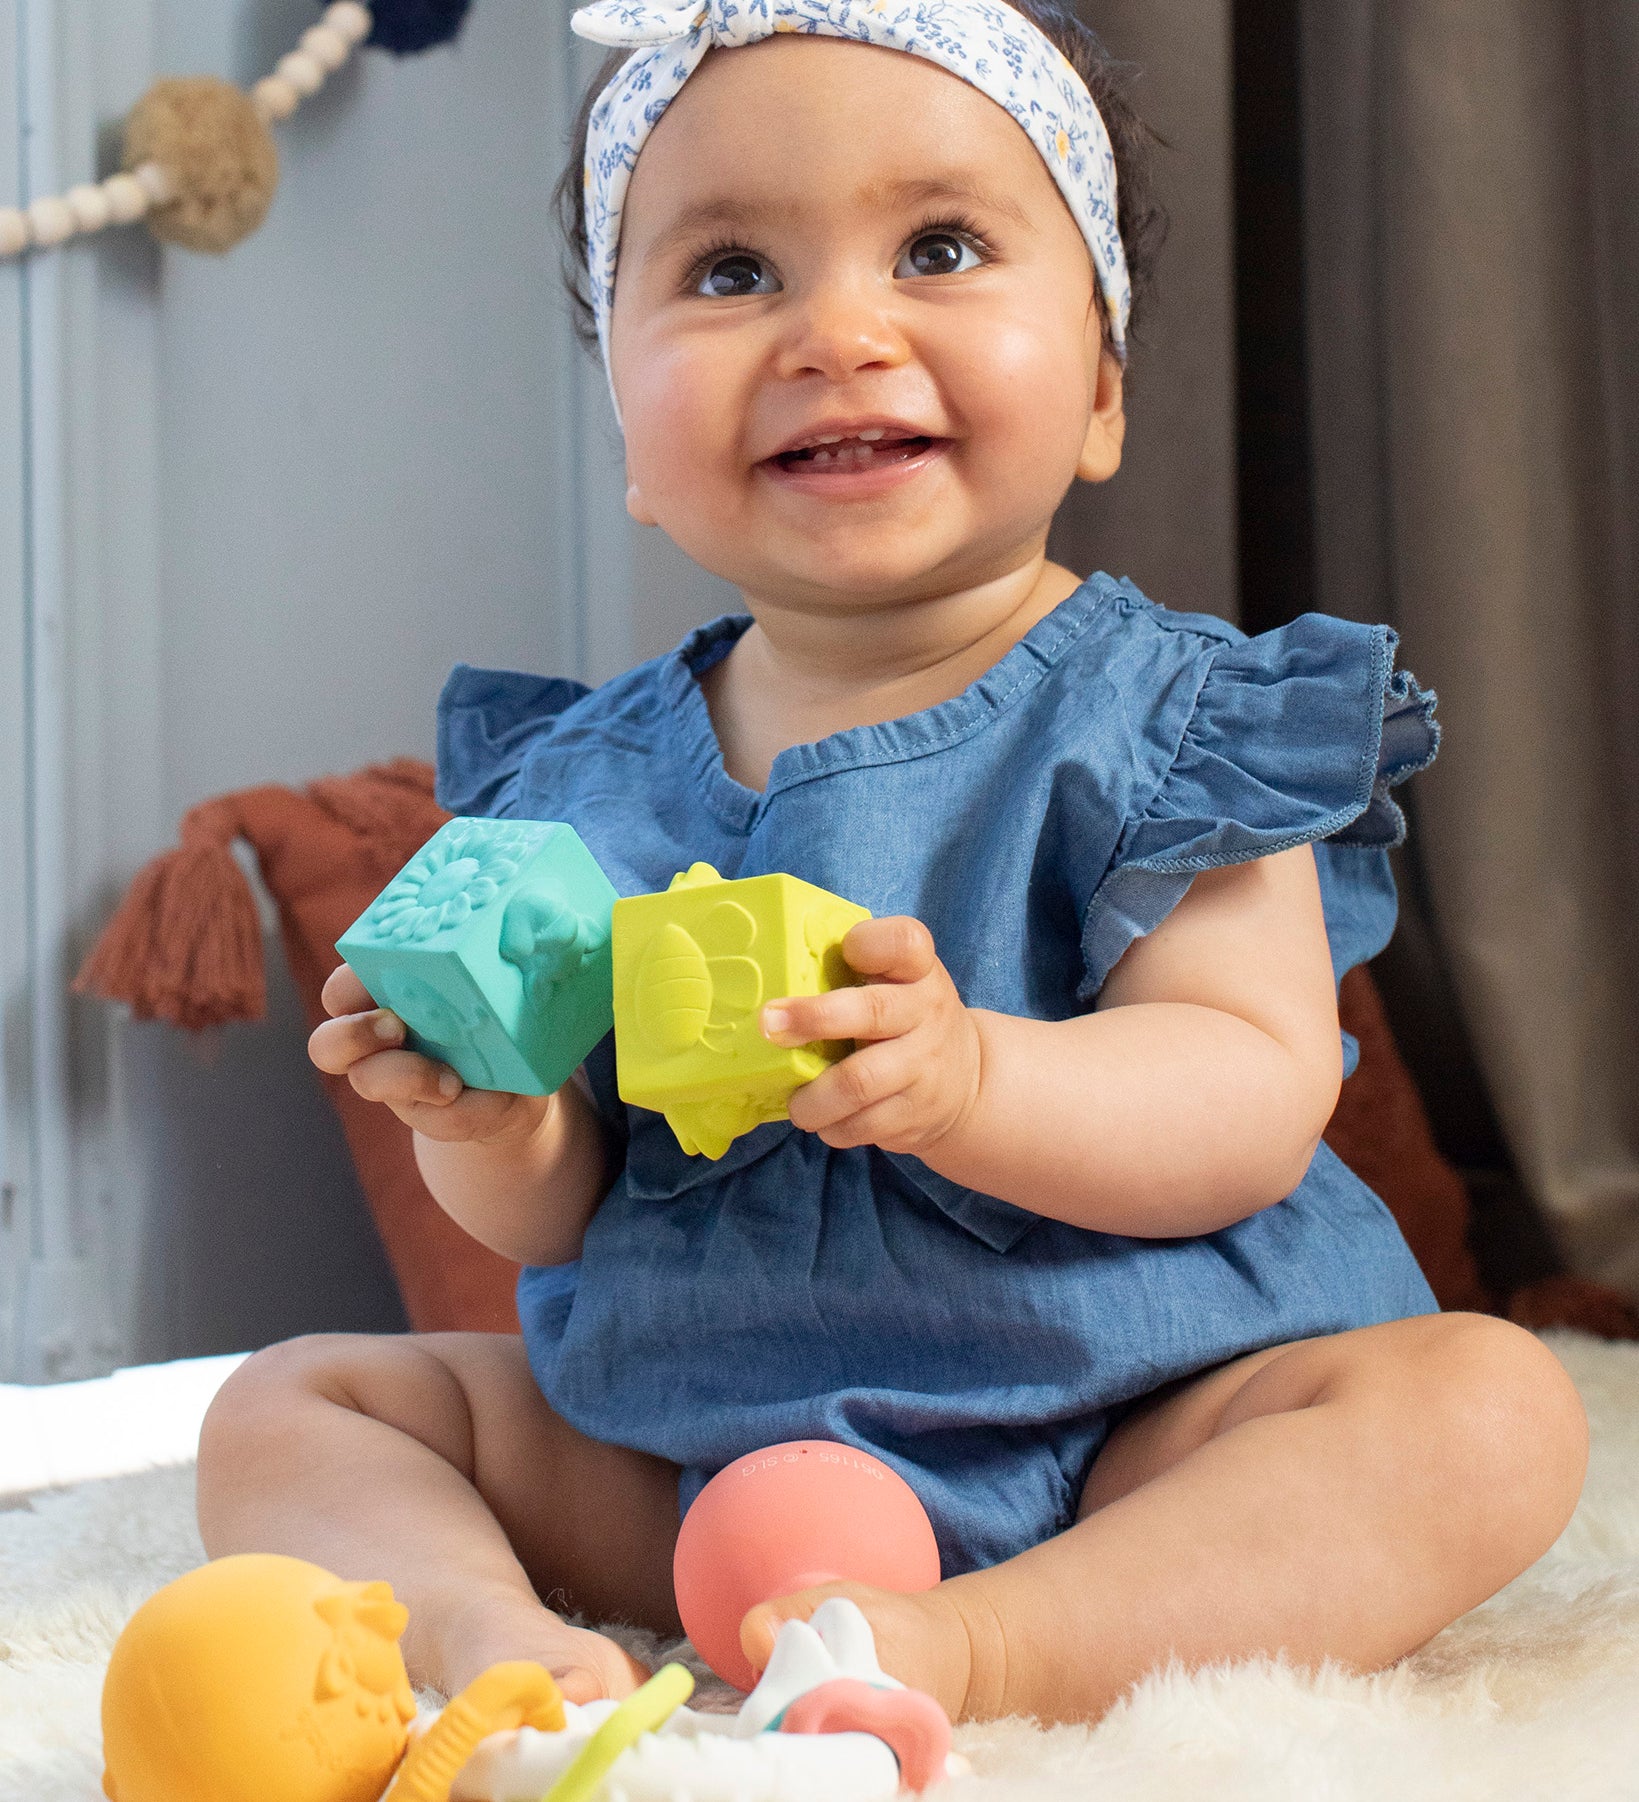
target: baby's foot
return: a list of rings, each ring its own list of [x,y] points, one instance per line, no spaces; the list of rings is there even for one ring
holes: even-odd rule
[[[807,1619],[831,1596],[846,1596],[860,1608],[872,1627],[880,1669],[909,1687],[933,1696],[954,1722],[964,1713],[971,1668],[971,1644],[964,1618],[942,1587],[907,1594],[842,1581],[794,1593],[760,1605],[747,1614],[741,1626],[741,1647],[756,1670],[766,1668],[780,1627],[788,1619]]]
[[[650,1676],[649,1670],[603,1633],[571,1626],[541,1604],[509,1596],[475,1600],[445,1621],[435,1643],[412,1646],[412,1677],[452,1696],[494,1663],[525,1658],[540,1663],[553,1675],[566,1699],[577,1703],[628,1696]]]

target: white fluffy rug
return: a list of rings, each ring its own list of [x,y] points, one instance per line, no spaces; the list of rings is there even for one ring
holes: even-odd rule
[[[1594,1425],[1593,1460],[1582,1505],[1562,1539],[1536,1567],[1392,1671],[1366,1679],[1329,1671],[1313,1676],[1262,1663],[1150,1678],[1096,1728],[1040,1730],[1021,1720],[962,1730],[957,1738],[975,1773],[940,1792],[940,1802],[1463,1802],[1639,1802],[1639,1349],[1559,1333],[1549,1337],[1576,1379]],[[203,1557],[192,1521],[192,1472],[183,1468],[42,1493],[0,1512],[0,1802],[100,1802],[97,1704],[102,1669],[120,1625],[147,1594]]]

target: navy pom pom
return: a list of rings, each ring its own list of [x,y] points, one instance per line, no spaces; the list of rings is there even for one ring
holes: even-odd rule
[[[469,9],[470,0],[368,0],[375,23],[367,43],[401,55],[415,53],[452,40],[459,34]]]

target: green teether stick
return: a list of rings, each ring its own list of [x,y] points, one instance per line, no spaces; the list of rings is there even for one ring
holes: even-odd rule
[[[621,1755],[641,1737],[661,1726],[692,1694],[694,1679],[683,1665],[672,1663],[665,1665],[606,1719],[544,1797],[541,1802],[587,1802]]]

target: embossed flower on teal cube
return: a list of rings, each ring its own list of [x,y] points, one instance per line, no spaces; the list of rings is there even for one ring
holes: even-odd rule
[[[564,823],[462,818],[449,822],[413,857],[336,944],[375,1001],[406,1021],[408,1047],[452,1066],[471,1087],[537,1095],[557,1090],[613,1025],[610,932],[615,890],[573,829]]]

